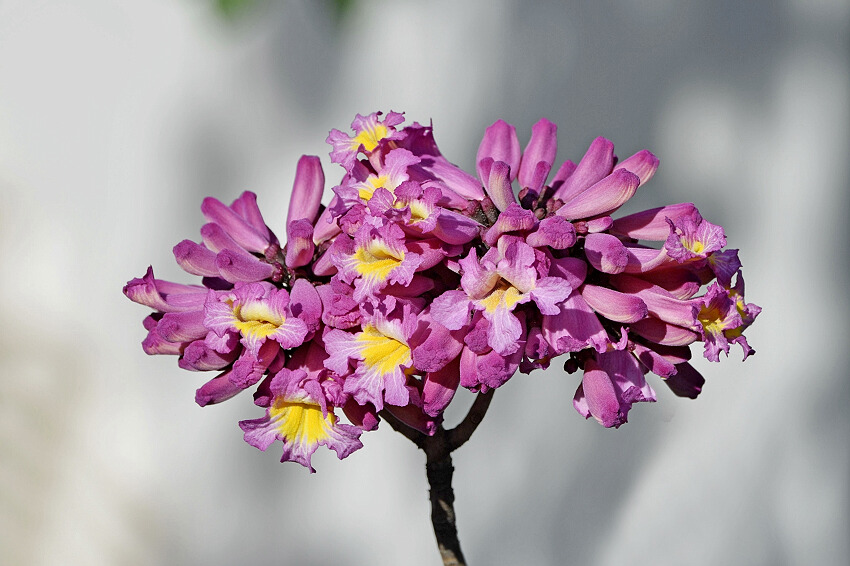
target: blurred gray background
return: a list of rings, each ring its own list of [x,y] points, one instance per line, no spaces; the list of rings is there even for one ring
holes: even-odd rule
[[[582,420],[570,406],[578,378],[558,369],[514,379],[496,393],[489,415],[470,443],[455,454],[457,510],[462,544],[470,564],[843,565],[850,563],[848,516],[850,478],[846,228],[850,145],[850,3],[844,0],[674,2],[670,0],[530,1],[256,1],[242,9],[232,0],[0,0],[0,501],[0,563],[12,565],[433,565],[439,562],[429,521],[423,455],[387,426],[364,437],[366,447],[341,463],[324,449],[315,455],[313,477],[300,466],[278,464],[279,444],[264,454],[243,442],[236,421],[261,416],[247,394],[220,406],[198,409],[192,397],[206,376],[177,370],[176,359],[142,354],[144,308],[125,300],[121,286],[153,264],[159,278],[191,282],[174,264],[170,248],[183,238],[199,238],[201,197],[212,195],[229,202],[245,189],[256,191],[268,223],[281,235],[295,166],[301,153],[321,155],[331,188],[342,170],[330,164],[324,139],[331,128],[345,129],[356,112],[404,110],[409,121],[432,122],[443,154],[470,171],[484,128],[500,117],[516,125],[523,145],[541,115],[559,124],[560,158],[578,160],[594,136],[612,138],[621,158],[646,147],[661,157],[661,170],[624,211],[693,200],[709,220],[725,225],[730,247],[741,247],[749,299],[765,309],[747,337],[759,353],[742,365],[739,350],[720,364],[698,363],[708,381],[699,401],[676,398],[656,379],[659,403],[634,407],[629,423],[616,432]]]

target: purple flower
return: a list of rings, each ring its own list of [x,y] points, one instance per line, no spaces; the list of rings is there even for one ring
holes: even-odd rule
[[[254,283],[250,284],[238,284],[231,293],[220,295],[211,290],[205,303],[203,325],[221,339],[228,333],[238,334],[247,351],[256,356],[261,346],[268,340],[273,340],[285,349],[293,348],[302,344],[308,332],[305,322],[293,315],[289,306],[290,300],[289,293],[283,289],[278,289],[268,283]]]
[[[400,148],[388,152],[384,161],[374,173],[364,169],[362,164],[356,175],[345,179],[344,183],[334,189],[340,200],[334,211],[338,212],[346,209],[357,203],[368,203],[378,194],[389,192],[384,198],[389,198],[392,205],[395,189],[405,182],[409,180],[408,167],[419,162],[419,158],[406,149]]]
[[[353,241],[342,237],[337,238],[331,258],[340,273],[340,279],[346,283],[354,284],[354,300],[359,302],[373,296],[390,283],[405,285],[411,282],[415,271],[422,261],[421,255],[408,251],[403,231],[393,224],[377,227],[367,225],[358,230]]]
[[[670,227],[670,233],[665,243],[665,249],[668,255],[681,263],[687,261],[705,259],[711,254],[723,248],[726,244],[725,234],[721,227],[704,220],[700,214],[695,210],[692,215],[682,217],[674,221],[668,218],[667,222]]]
[[[593,417],[605,427],[618,427],[627,421],[627,416],[632,404],[641,401],[656,401],[655,394],[644,378],[644,373],[635,357],[625,351],[616,350],[598,355],[598,361],[591,359],[585,363],[585,371],[582,383],[576,393],[574,400],[574,405],[577,411],[587,418]]]
[[[536,257],[532,248],[521,241],[511,241],[506,247],[504,257],[498,258],[497,248],[492,248],[479,264],[473,251],[460,263],[463,269],[462,290],[448,291],[435,299],[431,312],[450,330],[457,330],[468,324],[470,311],[480,311],[489,324],[488,345],[502,355],[510,355],[519,348],[519,340],[523,332],[519,321],[513,312],[518,305],[533,301],[543,315],[556,315],[559,309],[557,305],[569,295],[571,288],[568,282],[558,277],[538,277],[538,272],[535,268]]]
[[[349,172],[356,161],[356,155],[361,152],[370,157],[385,141],[403,139],[404,133],[396,131],[395,127],[403,122],[403,113],[390,112],[384,120],[378,119],[383,113],[375,112],[364,117],[358,113],[350,126],[355,132],[355,136],[350,136],[336,129],[332,129],[326,141],[334,147],[330,155],[332,162],[341,164]]]
[[[198,244],[190,240],[184,240],[174,247],[173,252],[178,264],[188,273],[204,277],[220,279],[227,283],[262,281],[266,279],[278,280],[282,277],[284,261],[277,238],[265,224],[256,202],[256,195],[246,191],[228,207],[212,197],[205,198],[200,209],[209,222],[201,228],[202,243]]]
[[[305,156],[299,160],[286,224],[287,230],[287,242],[285,254],[285,263],[287,267],[292,268],[302,267],[310,263],[313,258],[315,247],[313,239],[314,233],[314,223],[320,207],[320,203],[324,187],[324,176],[319,159],[314,156]]]
[[[283,443],[281,462],[293,461],[305,466],[314,474],[315,470],[311,465],[311,456],[321,444],[335,451],[341,460],[363,446],[359,438],[362,432],[358,427],[340,423],[334,412],[325,389],[318,379],[311,378],[302,370],[291,370],[284,368],[270,382],[269,389],[271,394],[264,417],[258,419],[241,421],[239,425],[244,432],[245,441],[264,451],[277,439]]]
[[[743,330],[752,323],[761,310],[758,306],[745,303],[743,297],[743,278],[739,275],[737,288],[728,289],[715,282],[709,288],[701,303],[693,306],[694,315],[699,322],[699,330],[705,345],[705,357],[711,361],[719,361],[719,352],[722,351],[728,355],[731,343],[739,343],[744,351],[744,359],[755,352],[749,345],[743,335]]]
[[[330,356],[324,363],[328,369],[345,378],[344,391],[352,395],[360,405],[370,403],[379,411],[387,404],[403,407],[410,402],[407,386],[407,371],[412,369],[412,351],[410,340],[417,325],[417,319],[408,306],[403,308],[402,313],[391,313],[392,309],[382,304],[371,313],[364,313],[361,332],[353,333],[330,328],[323,337]],[[352,372],[350,360],[355,364]]]

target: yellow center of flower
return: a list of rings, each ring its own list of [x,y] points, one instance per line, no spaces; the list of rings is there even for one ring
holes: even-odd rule
[[[683,246],[694,254],[698,255],[702,254],[705,248],[704,244],[700,241],[696,240],[692,242],[688,242],[683,239],[682,242]]]
[[[328,412],[327,417],[323,415],[320,405],[306,402],[291,402],[281,398],[276,398],[270,410],[270,417],[278,422],[277,429],[280,434],[285,440],[295,443],[311,445],[315,444],[321,440],[328,438],[331,428],[336,424],[337,418],[332,412]]]
[[[522,297],[521,293],[514,287],[503,281],[502,280],[493,291],[486,297],[480,300],[479,304],[484,307],[485,311],[489,314],[493,313],[501,306],[510,310],[517,304]]]
[[[368,127],[359,133],[356,137],[352,139],[351,146],[351,150],[357,150],[360,146],[362,144],[366,152],[371,152],[376,148],[381,139],[383,139],[388,133],[387,127],[380,123],[376,123],[375,127]]]
[[[251,301],[241,305],[236,305],[233,309],[233,313],[236,319],[234,326],[244,335],[253,335],[260,339],[265,338],[277,331],[279,326],[285,323],[285,318],[275,313],[264,304],[258,301]]]
[[[412,361],[411,351],[408,345],[393,338],[385,335],[372,325],[366,325],[363,330],[357,337],[357,341],[362,344],[361,354],[365,365],[383,375],[391,374],[401,366],[409,366]]]
[[[357,262],[354,269],[362,276],[375,278],[383,282],[395,268],[401,264],[404,259],[404,252],[397,253],[392,250],[381,240],[373,240],[366,246],[357,248],[354,256]]]
[[[723,313],[718,308],[709,306],[702,306],[697,318],[707,333],[712,334],[719,334],[726,330],[728,325]]]
[[[372,197],[378,188],[386,188],[392,192],[393,192],[393,187],[386,186],[389,177],[385,174],[380,176],[370,176],[364,184],[360,188],[358,192],[360,198],[365,201],[369,201]]]
[[[415,223],[421,221],[425,219],[429,216],[429,212],[426,207],[422,202],[418,201],[413,201],[409,203],[411,213],[411,217],[410,222]]]

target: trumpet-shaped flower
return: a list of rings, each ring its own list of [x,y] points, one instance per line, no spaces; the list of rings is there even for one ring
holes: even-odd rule
[[[723,248],[726,244],[726,239],[722,227],[713,224],[703,219],[699,213],[695,211],[692,215],[679,218],[675,221],[667,219],[670,229],[670,233],[665,243],[665,249],[668,255],[680,262],[695,260],[707,259],[710,254]]]
[[[302,344],[308,332],[306,323],[292,314],[289,308],[290,298],[289,293],[283,289],[278,289],[269,283],[238,284],[231,293],[221,296],[210,290],[205,306],[204,326],[223,339],[229,333],[238,334],[243,345],[254,357],[258,354],[261,346],[268,340],[276,341],[284,349],[293,348]]]
[[[350,127],[355,131],[355,136],[350,136],[336,129],[332,129],[326,141],[332,145],[331,159],[334,163],[338,163],[350,171],[357,158],[357,154],[361,152],[369,156],[377,149],[384,140],[399,140],[404,137],[404,133],[396,130],[395,126],[401,124],[404,120],[402,113],[390,112],[385,119],[379,120],[382,113],[377,112],[364,116],[357,114]]]
[[[693,307],[694,314],[699,323],[699,329],[705,345],[705,356],[712,361],[719,361],[719,352],[722,351],[728,355],[731,342],[740,344],[744,352],[744,359],[754,352],[742,334],[744,329],[751,324],[759,313],[761,309],[755,305],[745,303],[743,297],[743,279],[739,277],[739,287],[735,289],[728,289],[715,282],[709,288],[701,303]]]
[[[291,370],[284,368],[274,376],[269,385],[270,393],[265,416],[258,419],[241,421],[239,425],[244,432],[245,441],[264,451],[277,439],[283,443],[281,462],[294,461],[315,472],[311,464],[311,456],[321,444],[334,451],[341,460],[363,446],[359,438],[362,432],[358,427],[340,423],[323,385],[318,379],[309,377],[304,370]]]
[[[407,372],[413,368],[412,350],[410,341],[418,321],[409,307],[404,307],[402,316],[386,316],[392,308],[381,305],[372,314],[364,316],[361,332],[353,333],[335,329],[329,330],[324,337],[330,356],[325,362],[326,367],[340,376],[345,376],[344,391],[352,395],[359,404],[371,403],[379,412],[385,403],[397,406],[406,406],[409,402],[409,393],[407,387]],[[354,372],[350,368],[350,361],[354,361]]]
[[[432,311],[449,330],[456,330],[469,323],[469,311],[481,311],[485,319],[489,322],[488,345],[501,355],[509,355],[518,350],[522,330],[519,321],[513,312],[518,305],[533,301],[543,315],[554,315],[559,311],[558,303],[566,299],[571,291],[569,283],[558,277],[539,277],[536,267],[537,259],[533,249],[522,241],[514,240],[507,244],[505,254],[498,262],[494,262],[494,253],[478,262],[473,249],[460,264],[464,270],[464,276],[461,280],[462,291],[448,291],[434,301]]]
[[[356,233],[354,241],[341,237],[337,238],[331,257],[338,270],[343,281],[354,284],[354,300],[359,302],[374,295],[390,283],[404,285],[410,284],[416,270],[422,261],[422,257],[418,254],[408,251],[403,231],[397,226],[391,224],[379,227],[364,226]]]

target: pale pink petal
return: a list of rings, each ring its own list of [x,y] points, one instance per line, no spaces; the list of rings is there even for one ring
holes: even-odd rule
[[[546,277],[537,281],[536,286],[529,293],[532,299],[538,307],[541,314],[546,315],[557,315],[560,311],[558,304],[566,299],[570,294],[572,289],[568,282],[560,277]]]
[[[491,348],[501,355],[506,356],[516,352],[519,346],[518,342],[522,334],[522,328],[520,323],[516,316],[504,306],[500,305],[491,313],[485,313],[489,318],[490,322],[490,326],[488,334],[488,342]]]
[[[470,323],[471,301],[465,292],[457,290],[449,290],[435,298],[431,305],[431,316],[437,320],[449,330],[457,330]]]
[[[508,205],[517,203],[511,184],[511,169],[509,165],[501,161],[495,161],[490,169],[486,189],[488,195],[499,210],[503,211],[507,209]]]

